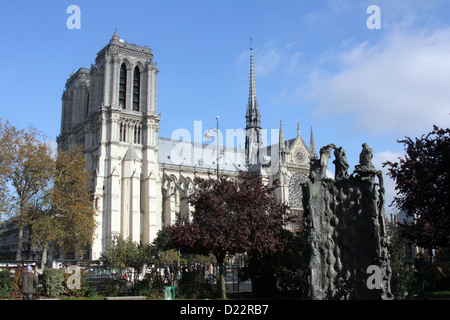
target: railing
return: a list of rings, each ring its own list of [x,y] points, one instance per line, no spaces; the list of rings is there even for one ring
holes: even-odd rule
[[[121,270],[117,270],[100,267],[99,266],[85,268],[85,277],[84,281],[90,286],[96,288],[97,292],[104,293],[113,285],[118,289],[118,294],[126,295],[136,281],[142,280],[147,275],[154,274],[158,275],[164,286],[175,286],[177,289],[179,281],[188,273],[197,273],[201,279],[216,286],[220,267],[209,265],[151,265],[138,272],[129,269]],[[226,265],[224,271],[226,290],[229,293],[252,292],[252,286],[251,279],[242,279],[242,271],[240,267],[236,265]]]
[[[250,279],[242,279],[243,275],[242,271],[240,266],[234,265],[229,265],[225,267],[225,273],[224,271],[225,279],[226,291],[230,293],[252,292],[252,284]]]
[[[177,287],[178,281],[182,278],[184,273],[191,272],[197,273],[204,280],[212,284],[217,284],[217,282],[219,271],[219,266],[215,265],[192,264],[190,265],[183,265],[151,266],[154,268],[164,276],[168,285],[173,285]],[[243,273],[241,267],[237,265],[226,265],[224,268],[224,272],[226,291],[229,293],[252,292],[252,284],[250,279],[243,279]]]
[[[180,265],[176,264],[168,265],[152,264],[147,266],[138,272],[132,269],[114,269],[101,266],[99,261],[57,261],[56,268],[65,270],[71,265],[77,265],[82,268],[81,281],[83,285],[93,288],[98,294],[110,294],[113,290],[119,295],[128,295],[136,282],[142,280],[147,276],[151,274],[158,275],[161,284],[165,286],[174,286],[178,289],[178,283],[186,273],[197,273],[199,279],[216,286],[219,272],[219,266],[208,264],[196,264]],[[225,265],[224,270],[226,292],[233,293],[252,292],[252,284],[250,279],[244,279],[241,267],[237,265]],[[35,265],[36,261],[23,261],[19,262],[11,261],[1,261],[3,267],[7,267],[15,271],[17,267],[27,265]]]

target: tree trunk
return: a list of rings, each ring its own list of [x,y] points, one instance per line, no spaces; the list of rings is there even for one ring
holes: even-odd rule
[[[29,260],[30,262],[31,258],[31,243],[28,241],[26,245],[26,260]]]
[[[47,258],[47,244],[44,244],[43,246],[41,262],[41,269],[44,269],[46,264]]]
[[[226,290],[225,283],[223,263],[224,263],[224,256],[218,256],[220,257],[216,257],[219,267],[219,280],[217,284],[218,286],[218,291],[219,291],[221,295],[221,299],[226,299]]]
[[[429,251],[430,253],[430,263],[433,264],[434,262],[433,247],[430,247]]]
[[[15,259],[17,262],[22,260],[21,254],[22,252],[23,234],[23,226],[22,228],[19,224],[18,227],[17,244],[16,257]]]

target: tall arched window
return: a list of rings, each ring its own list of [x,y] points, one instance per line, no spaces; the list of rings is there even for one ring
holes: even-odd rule
[[[126,106],[126,97],[127,75],[127,71],[125,63],[122,63],[121,67],[120,68],[119,90],[119,105],[121,105],[124,109]]]
[[[139,111],[140,107],[139,105],[140,99],[140,71],[138,66],[136,66],[134,70],[133,79],[133,110],[135,111]]]

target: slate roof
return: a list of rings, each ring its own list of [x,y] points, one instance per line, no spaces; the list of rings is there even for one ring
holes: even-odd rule
[[[217,147],[215,143],[207,144],[185,141],[173,140],[168,138],[158,137],[158,163],[163,164],[179,165],[210,169],[216,169],[216,149]],[[238,171],[247,171],[245,160],[245,150],[237,148],[219,146],[219,152],[221,156],[219,163],[219,170]]]

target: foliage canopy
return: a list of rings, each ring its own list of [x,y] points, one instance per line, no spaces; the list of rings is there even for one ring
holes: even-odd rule
[[[0,211],[1,217],[13,223],[18,227],[16,261],[21,259],[24,229],[29,228],[28,247],[28,253],[31,246],[43,248],[44,253],[50,243],[68,250],[82,252],[92,241],[95,228],[95,218],[90,189],[90,175],[85,169],[85,160],[81,146],[70,151],[59,150],[55,160],[53,148],[45,139],[41,141],[39,132],[31,126],[20,130],[6,120],[0,119]]]
[[[397,142],[405,144],[407,154],[397,162],[387,162],[383,165],[388,167],[388,173],[396,182],[397,195],[392,203],[412,221],[401,224],[401,232],[411,241],[419,246],[428,248],[435,247],[445,247],[450,246],[450,128],[444,129],[435,126],[431,132],[418,138],[412,139],[408,137]]]
[[[191,195],[189,199],[190,204],[195,208],[192,214],[192,220],[179,220],[170,230],[174,244],[187,251],[203,254],[213,254],[218,262],[221,266],[227,253],[231,255],[251,251],[256,255],[270,254],[278,251],[285,243],[282,237],[277,236],[288,222],[294,219],[288,212],[288,206],[278,201],[274,195],[274,191],[278,186],[277,180],[270,186],[261,177],[253,177],[249,174],[242,173],[235,180],[222,176],[217,180],[196,178],[195,182],[198,191]],[[221,273],[222,297],[225,298],[225,287]]]

